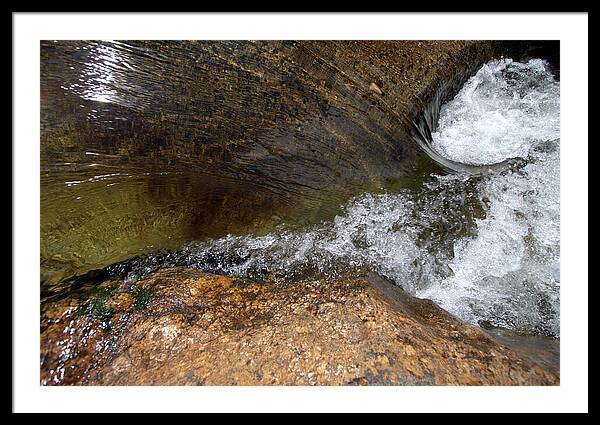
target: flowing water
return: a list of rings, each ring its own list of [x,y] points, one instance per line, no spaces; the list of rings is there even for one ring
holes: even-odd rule
[[[427,48],[414,42],[286,41],[202,41],[108,41],[48,40],[40,43],[41,171],[41,281],[47,285],[158,249],[176,249],[191,241],[233,234],[266,234],[286,219],[302,226],[333,218],[351,197],[413,178],[420,161],[426,160],[409,138],[409,111],[418,104],[416,95],[438,75],[409,65],[431,55],[436,58],[469,42],[430,42]],[[391,56],[398,69],[388,69],[386,61],[372,65],[368,59],[376,52],[413,52],[410,61]],[[385,99],[368,87],[374,80],[385,90]]]
[[[281,226],[275,231],[263,236],[230,236],[189,244],[180,250],[138,258],[130,262],[111,266],[110,270],[127,274],[132,281],[164,265],[186,265],[208,271],[256,279],[300,279],[309,276],[334,277],[353,271],[369,269],[385,276],[415,296],[432,299],[447,310],[468,322],[485,326],[497,326],[527,333],[559,337],[560,244],[559,229],[559,85],[544,61],[536,59],[523,63],[502,59],[488,62],[464,86],[453,99],[441,107],[438,124],[427,143],[434,153],[454,164],[466,165],[444,174],[428,174],[418,186],[380,194],[366,193],[350,201],[334,219],[303,228]]]

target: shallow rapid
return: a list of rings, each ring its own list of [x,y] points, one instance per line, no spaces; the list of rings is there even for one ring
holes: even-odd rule
[[[456,173],[429,176],[420,187],[380,194],[367,193],[351,201],[334,220],[301,230],[284,228],[264,236],[231,236],[187,245],[184,249],[159,257],[146,257],[129,273],[132,280],[164,264],[182,264],[213,272],[257,279],[302,278],[309,276],[339,276],[351,270],[371,270],[385,276],[415,296],[432,299],[447,310],[470,323],[503,327],[521,332],[559,336],[560,248],[559,86],[545,62],[537,59],[522,63],[502,59],[488,62],[470,79],[453,99],[442,106],[437,127],[432,134],[431,146],[441,155],[455,162],[473,165],[495,164],[510,160],[502,169],[484,174]]]

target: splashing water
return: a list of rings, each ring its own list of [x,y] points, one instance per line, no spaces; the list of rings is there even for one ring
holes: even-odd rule
[[[284,276],[287,280],[308,275],[338,276],[351,270],[371,269],[389,278],[415,296],[432,299],[447,310],[470,323],[485,322],[520,331],[559,336],[559,86],[543,61],[534,59],[524,64],[504,59],[487,63],[441,111],[438,128],[433,134],[432,146],[453,161],[471,164],[491,164],[515,157],[520,160],[500,172],[477,175],[459,173],[442,176],[432,175],[420,188],[385,194],[365,194],[346,205],[343,213],[330,222],[299,231],[282,231],[263,236],[232,236],[190,245],[161,259],[147,258],[129,276],[135,279],[160,263],[182,264],[214,272],[255,278]]]
[[[559,106],[559,85],[548,70],[545,62],[537,58],[526,63],[513,62],[510,58],[489,62],[481,68],[477,74],[468,81],[452,102],[442,106],[437,129],[432,135],[433,140],[432,147],[445,157],[464,164],[483,165],[493,164],[512,158],[526,158],[531,150],[540,142],[558,138],[560,125]]]

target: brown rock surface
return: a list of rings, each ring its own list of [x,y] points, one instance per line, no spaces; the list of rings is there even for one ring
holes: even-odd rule
[[[258,283],[181,268],[161,270],[134,284],[117,281],[107,281],[93,288],[84,288],[59,300],[48,301],[42,305],[41,336],[41,381],[43,385],[501,385],[558,385],[558,373],[545,368],[494,341],[480,329],[463,323],[428,301],[411,297],[399,288],[376,276],[297,282]]]

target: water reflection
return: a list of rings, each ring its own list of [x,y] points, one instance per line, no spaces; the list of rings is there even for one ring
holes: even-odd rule
[[[119,54],[117,50],[106,45],[101,44],[93,48],[90,57],[90,61],[86,66],[85,71],[79,80],[82,82],[84,87],[82,97],[85,99],[107,103],[113,101],[117,94],[111,87],[115,82],[115,74],[112,67],[117,66],[124,62],[123,56]]]

